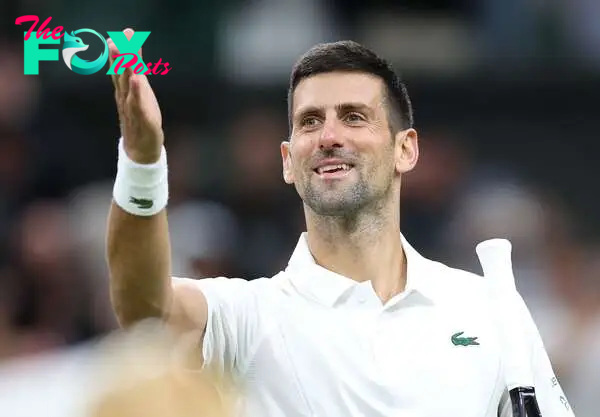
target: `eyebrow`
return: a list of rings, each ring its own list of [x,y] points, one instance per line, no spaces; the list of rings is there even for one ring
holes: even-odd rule
[[[357,102],[348,102],[344,103],[338,103],[335,107],[337,113],[345,113],[353,111],[361,112],[370,115],[373,113],[373,109],[365,103]],[[307,106],[298,110],[296,115],[295,120],[300,120],[308,115],[315,114],[321,114],[325,112],[325,106]]]

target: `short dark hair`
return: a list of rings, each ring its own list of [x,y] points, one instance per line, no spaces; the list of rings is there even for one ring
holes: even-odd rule
[[[304,79],[320,74],[334,72],[357,72],[369,74],[381,78],[386,88],[386,98],[388,102],[388,115],[391,129],[394,134],[399,130],[414,127],[414,119],[411,101],[405,84],[389,62],[375,54],[372,50],[354,41],[337,41],[339,42],[317,44],[300,57],[294,66],[291,73],[288,94],[288,117],[290,132],[292,127],[293,94],[298,84]]]

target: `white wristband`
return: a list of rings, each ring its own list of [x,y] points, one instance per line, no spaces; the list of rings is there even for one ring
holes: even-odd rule
[[[130,214],[141,216],[152,216],[163,210],[167,205],[169,195],[168,184],[168,169],[165,149],[163,145],[159,160],[151,164],[140,164],[130,159],[124,150],[122,137],[118,145],[118,165],[116,178],[113,189],[113,198],[117,205]]]

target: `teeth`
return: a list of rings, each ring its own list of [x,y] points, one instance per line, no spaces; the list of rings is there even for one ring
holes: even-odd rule
[[[343,170],[349,170],[350,166],[347,164],[340,164],[336,165],[329,165],[323,166],[318,168],[317,171],[319,174],[324,174],[322,173],[327,172],[340,169]]]

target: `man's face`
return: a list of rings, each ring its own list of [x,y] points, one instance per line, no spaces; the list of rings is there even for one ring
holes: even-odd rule
[[[351,215],[384,199],[390,192],[397,176],[413,167],[406,164],[405,143],[406,131],[400,132],[394,140],[389,126],[384,84],[377,77],[360,73],[326,73],[307,78],[299,83],[293,95],[292,126],[291,140],[282,144],[281,149],[284,167],[284,178],[287,183],[294,184],[303,202],[319,215]],[[416,147],[416,133],[410,143]],[[412,158],[416,161],[413,148]]]

